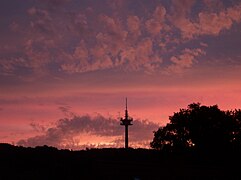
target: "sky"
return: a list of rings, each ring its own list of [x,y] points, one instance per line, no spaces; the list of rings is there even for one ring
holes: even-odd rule
[[[241,109],[241,0],[88,0],[1,0],[0,5],[0,142],[32,147],[44,145],[54,146],[59,148],[76,149],[112,147],[123,147],[124,127],[119,125],[120,117],[124,117],[125,103],[125,98],[128,97],[128,108],[130,116],[134,119],[133,126],[129,127],[129,138],[130,146],[136,148],[141,147],[148,148],[153,136],[153,131],[169,122],[169,116],[190,104],[194,102],[199,102],[204,105],[212,105],[217,104],[221,110]]]

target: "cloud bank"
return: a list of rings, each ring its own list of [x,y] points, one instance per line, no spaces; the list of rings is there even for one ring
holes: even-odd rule
[[[38,136],[32,137],[25,140],[21,140],[17,143],[18,145],[35,147],[36,146],[48,145],[60,148],[64,148],[79,149],[89,147],[123,147],[124,126],[120,126],[119,121],[112,118],[106,118],[100,115],[93,117],[87,115],[83,116],[74,116],[71,118],[67,118],[61,119],[57,121],[55,126],[48,128],[47,129],[38,124],[30,124],[36,131],[40,131],[44,134]],[[158,124],[144,120],[134,120],[133,126],[129,127],[129,132],[130,142],[133,147],[148,147],[151,140],[153,135],[153,131],[157,129],[159,126]],[[95,139],[102,138],[106,140],[102,142],[90,143],[89,142]],[[90,139],[84,142],[81,142],[81,137],[83,134],[88,137],[88,135]]]
[[[114,69],[116,70],[139,71],[148,73],[161,72],[169,72],[174,73],[179,72],[176,67],[177,61],[171,56],[183,53],[185,44],[201,38],[205,36],[216,37],[241,22],[241,3],[236,3],[226,6],[220,1],[211,1],[179,0],[172,0],[169,4],[164,1],[152,3],[153,7],[144,1],[136,4],[137,8],[132,9],[134,2],[122,1],[85,2],[81,7],[72,8],[74,4],[78,4],[78,2],[73,0],[63,0],[59,1],[51,0],[46,1],[39,1],[34,5],[29,6],[22,14],[24,14],[25,24],[16,20],[5,22],[9,24],[9,31],[7,35],[7,44],[0,44],[0,48],[2,53],[0,57],[0,64],[1,74],[8,76],[12,75],[25,76],[35,75],[35,77],[42,77],[50,74],[63,73],[76,74],[95,71]],[[199,62],[197,56],[193,56],[195,60],[183,69],[188,69]],[[192,52],[196,49],[200,49],[205,52],[204,47],[200,45],[199,47],[189,48]],[[12,35],[16,36],[13,44],[10,38]],[[200,57],[205,56],[205,53],[199,53]],[[181,61],[190,61],[190,56],[186,59]],[[9,53],[4,53],[7,49]]]

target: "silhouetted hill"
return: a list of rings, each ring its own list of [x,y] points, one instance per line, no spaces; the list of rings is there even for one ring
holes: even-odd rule
[[[231,153],[199,154],[193,152],[171,153],[163,152],[154,150],[140,149],[94,149],[78,151],[60,150],[53,147],[44,146],[33,148],[18,147],[7,144],[0,144],[0,157],[1,171],[0,180],[11,179],[96,179],[241,179],[241,175],[239,172],[241,168],[241,155],[238,153]]]

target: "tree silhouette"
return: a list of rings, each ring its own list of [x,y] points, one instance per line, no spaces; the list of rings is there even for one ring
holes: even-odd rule
[[[230,149],[232,147],[236,147],[240,145],[241,139],[241,110],[227,111],[223,111],[219,109],[217,105],[211,106],[203,106],[199,103],[194,103],[189,105],[187,109],[182,109],[178,112],[174,113],[174,115],[169,117],[170,121],[167,125],[158,129],[154,134],[154,138],[150,145],[155,149],[171,151],[176,151],[192,149],[206,151],[210,151],[214,150],[223,151]]]

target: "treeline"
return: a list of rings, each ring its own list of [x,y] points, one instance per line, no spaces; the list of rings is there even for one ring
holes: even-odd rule
[[[0,179],[86,179],[224,179],[241,179],[240,168],[241,156],[239,153],[227,154],[220,153],[218,152],[214,154],[206,154],[194,152],[166,152],[157,150],[145,149],[92,149],[79,151],[59,150],[53,147],[43,146],[32,148],[27,148],[14,146],[7,144],[0,144],[0,161],[1,167]]]

